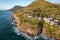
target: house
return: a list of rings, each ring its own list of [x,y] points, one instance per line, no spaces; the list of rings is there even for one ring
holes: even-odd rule
[[[44,21],[49,24],[50,23],[50,19],[46,17],[44,17]]]
[[[54,19],[50,17],[44,17],[44,21],[49,24],[52,25],[56,24],[54,21]]]
[[[24,11],[25,14],[29,14],[29,12],[28,11]]]
[[[30,18],[33,17],[29,15],[26,17]]]
[[[53,18],[49,17],[48,19],[51,21],[53,21]]]
[[[28,10],[24,10],[24,13],[30,13],[34,12],[30,9],[26,9]]]
[[[59,19],[53,19],[55,20],[53,21],[58,23],[59,21]]]
[[[39,16],[35,16],[36,19],[40,20],[43,19]]]
[[[44,21],[49,24],[52,25],[58,26],[60,29],[60,19],[54,19],[50,17],[44,17]]]
[[[41,17],[38,17],[38,20],[41,20]]]
[[[57,24],[54,25],[57,25],[60,29],[60,19],[56,19],[53,21]]]
[[[55,23],[56,22],[52,21],[51,20],[50,25],[54,25]]]

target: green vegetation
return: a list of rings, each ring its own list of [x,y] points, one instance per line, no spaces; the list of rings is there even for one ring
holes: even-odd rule
[[[17,5],[15,6],[11,9],[9,10],[13,11],[16,11],[23,8],[24,7],[20,6]]]
[[[50,24],[46,24],[45,22],[45,25],[44,29],[47,29],[45,31],[48,36],[52,38],[56,38],[54,39],[59,38],[60,38],[60,31],[59,33],[60,29],[53,25],[52,27]],[[43,31],[44,31],[44,30],[43,29]]]
[[[42,20],[38,22],[38,25],[42,27],[43,27],[44,23],[44,21]]]
[[[46,15],[50,17],[55,18],[57,17],[59,20],[60,16],[60,5],[56,4],[54,4],[47,2],[43,0],[38,0],[31,3],[31,4],[24,8],[20,10],[13,12],[18,15],[16,16],[19,17],[20,23],[20,24],[23,28],[27,27],[25,28],[30,28],[34,31],[37,30],[38,32],[38,29],[41,30],[42,33],[42,29],[44,31],[43,29],[47,29],[45,31],[47,35],[47,36],[55,38],[60,38],[60,29],[54,26],[55,25],[51,26],[51,25],[44,22],[43,19],[42,20],[38,20],[38,17],[43,17],[41,18],[45,17]],[[27,16],[31,16],[32,17],[27,17]],[[29,14],[29,15],[26,14],[30,13]],[[35,19],[35,17],[36,17],[36,18]]]

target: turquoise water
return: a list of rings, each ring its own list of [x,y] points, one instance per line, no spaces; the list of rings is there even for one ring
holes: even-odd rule
[[[12,20],[12,17],[11,16],[12,12],[11,11],[7,11],[1,10],[0,13],[0,40],[25,40],[25,38],[20,35],[19,36],[17,35],[13,32],[13,27],[12,29],[13,25],[11,24]]]

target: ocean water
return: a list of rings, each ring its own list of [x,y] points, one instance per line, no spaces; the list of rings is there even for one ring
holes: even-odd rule
[[[12,17],[11,16],[12,12],[10,11],[0,10],[0,40],[27,40],[25,38],[20,35],[17,35],[13,30],[13,26],[11,22],[12,22]]]
[[[34,40],[36,39],[34,37],[34,39],[27,35],[26,34],[26,33],[19,32],[19,30],[11,23],[13,23],[12,20],[12,15],[11,17],[12,13],[11,11],[1,10],[0,11],[0,40]],[[46,40],[39,37],[40,38],[35,40],[37,40]],[[44,36],[43,38],[47,38],[48,37]],[[36,38],[37,38],[37,37],[36,36]],[[47,39],[47,40],[48,40],[49,39]]]

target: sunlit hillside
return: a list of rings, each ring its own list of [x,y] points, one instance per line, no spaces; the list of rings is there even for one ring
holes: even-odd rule
[[[49,23],[47,23],[44,21],[44,17],[48,16],[47,17],[53,18],[54,21],[53,22],[56,21],[55,19],[59,20],[56,24],[60,23],[60,5],[59,4],[53,4],[44,0],[36,0],[32,2],[30,5],[27,6],[27,7],[25,7],[16,11],[14,11],[14,14],[16,14],[16,15],[17,16],[20,22],[19,22],[20,24],[19,25],[20,25],[20,27],[22,30],[26,30],[24,32],[27,32],[31,36],[31,33],[32,35],[37,35],[41,33],[48,36],[48,37],[51,37],[51,38],[56,38],[56,39],[59,39],[60,38],[60,28],[59,27],[60,27],[60,24],[57,26],[57,25],[53,25],[51,27],[50,22]],[[29,30],[27,31],[27,30]],[[28,32],[28,31],[30,31]],[[59,27],[58,26],[59,26]],[[45,33],[45,34],[44,33]]]

